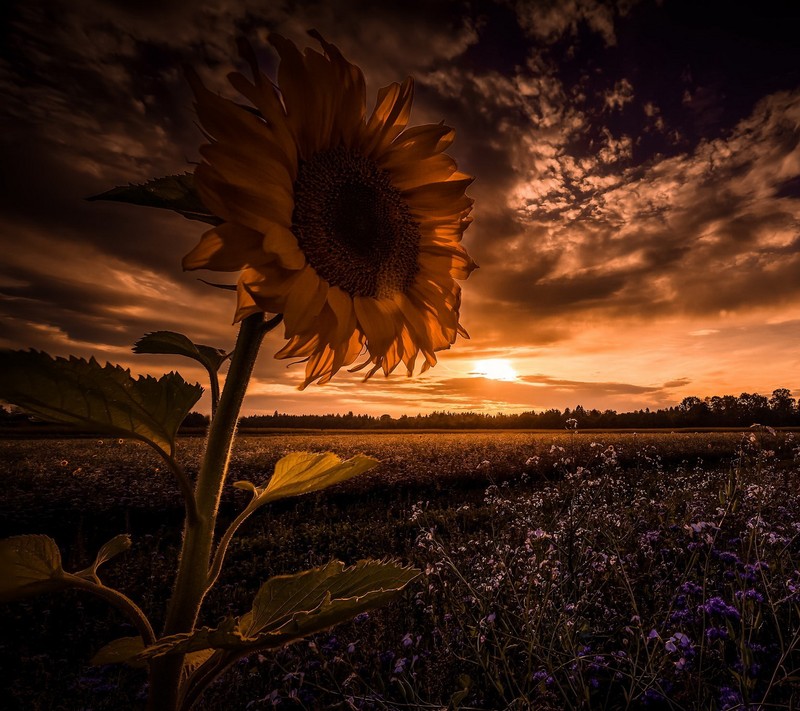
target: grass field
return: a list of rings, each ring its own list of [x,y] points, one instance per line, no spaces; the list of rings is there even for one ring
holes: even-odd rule
[[[280,652],[246,658],[206,694],[201,708],[482,709],[642,708],[669,709],[796,708],[800,702],[800,514],[800,453],[793,435],[762,430],[743,433],[587,433],[307,434],[240,438],[229,477],[263,482],[278,458],[292,450],[333,451],[344,457],[366,452],[384,463],[361,478],[323,493],[272,505],[248,522],[233,542],[222,578],[205,608],[206,625],[247,610],[258,585],[273,574],[290,572],[338,558],[349,563],[363,557],[397,556],[425,571],[392,605]],[[100,545],[117,533],[132,533],[134,548],[107,565],[105,581],[124,590],[159,624],[179,543],[182,503],[171,479],[147,449],[129,442],[72,439],[0,441],[0,534],[47,533],[59,542],[67,571],[87,565]],[[136,709],[142,707],[144,671],[90,666],[88,660],[106,641],[134,633],[121,617],[93,599],[72,593],[3,605],[0,662],[5,689],[3,709]],[[220,513],[225,523],[245,504],[246,494],[227,485]],[[179,444],[190,473],[196,471],[202,440],[188,437]]]

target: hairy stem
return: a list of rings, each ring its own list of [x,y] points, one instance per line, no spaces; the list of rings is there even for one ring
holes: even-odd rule
[[[211,415],[212,419],[215,417],[220,397],[220,391],[219,380],[217,372],[210,369],[208,369],[211,391]]]
[[[226,475],[240,409],[266,328],[262,312],[246,317],[242,322],[226,380],[215,415],[210,426],[205,455],[196,484],[194,498],[197,508],[197,519],[193,522],[187,515],[176,583],[168,606],[164,635],[188,632],[194,628],[207,587],[208,574],[219,502]],[[168,655],[151,661],[149,710],[154,711],[174,711],[178,705],[183,666],[183,655]],[[271,322],[279,323],[280,319],[276,316]]]

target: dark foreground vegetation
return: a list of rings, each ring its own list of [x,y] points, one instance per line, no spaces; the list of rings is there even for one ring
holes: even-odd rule
[[[517,433],[241,437],[229,480],[266,478],[277,458],[293,450],[333,450],[345,458],[361,451],[385,461],[379,468],[330,491],[274,505],[249,521],[232,546],[224,576],[207,608],[206,625],[247,609],[260,583],[268,577],[339,558],[349,563],[363,557],[398,556],[425,571],[392,605],[274,654],[254,655],[239,664],[204,696],[202,709],[701,709],[796,708],[800,702],[800,452],[793,436],[761,427],[744,433],[658,434]],[[130,442],[94,440],[0,442],[0,535],[47,533],[59,541],[67,570],[83,567],[110,536],[130,531],[134,548],[107,565],[107,582],[124,590],[158,623],[177,553],[182,504],[170,478],[146,449]],[[106,641],[133,633],[124,620],[95,600],[73,593],[3,605],[0,651],[5,709],[141,709],[145,672],[113,666],[91,667],[88,660]],[[227,486],[221,514],[229,521],[243,507],[247,494]],[[192,462],[199,456],[201,441],[187,438],[180,445]]]

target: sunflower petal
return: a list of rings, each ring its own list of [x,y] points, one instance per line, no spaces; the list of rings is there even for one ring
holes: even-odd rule
[[[355,327],[355,315],[352,297],[337,286],[333,286],[329,289],[327,297],[328,306],[331,310],[335,320],[335,329],[332,336],[334,342],[342,342],[345,338],[349,337]]]
[[[436,154],[441,153],[451,145],[455,137],[455,130],[442,124],[429,124],[410,128],[402,132],[380,157],[376,158],[383,169],[391,169],[404,163],[422,160]]]
[[[242,278],[237,285],[237,303],[233,323],[237,323],[248,316],[263,310],[261,306],[256,303]]]
[[[238,271],[247,266],[267,262],[268,258],[261,248],[261,234],[234,223],[224,223],[204,233],[199,244],[183,258],[183,270],[207,269],[219,271]]]
[[[293,270],[302,269],[306,263],[305,257],[299,246],[296,238],[292,231],[274,223],[267,228],[262,240],[262,247],[265,252],[276,255],[281,265],[287,269]]]
[[[293,193],[293,182],[284,163],[261,155],[256,151],[246,150],[247,146],[240,144],[234,147],[225,142],[216,142],[201,147],[200,152],[204,159],[213,166],[222,177],[236,185],[243,185],[257,192],[263,192],[266,196],[275,189],[291,197]]]
[[[380,300],[369,297],[355,296],[353,300],[356,316],[361,327],[367,337],[369,351],[373,356],[385,353],[394,339],[396,333],[397,315],[399,311],[394,303],[388,300]]]
[[[392,183],[401,191],[407,190],[435,182],[447,181],[456,171],[456,163],[451,157],[445,154],[439,154],[417,161],[408,161],[396,163],[387,169],[392,177]]]
[[[383,88],[379,92],[374,110],[367,122],[365,133],[365,138],[362,148],[364,154],[370,157],[376,157],[383,153],[395,138],[402,133],[406,126],[410,117],[411,107],[413,96],[413,80],[409,77],[401,84],[395,83]]]
[[[336,75],[335,88],[340,98],[339,111],[335,118],[334,129],[331,136],[331,144],[336,146],[339,142],[349,148],[353,146],[360,126],[364,121],[366,113],[366,87],[363,74],[359,68],[346,60],[336,46],[325,41],[317,30],[312,30],[308,33],[319,42],[332,65],[333,70]]]
[[[306,266],[299,274],[287,295],[285,308],[283,312],[286,326],[286,334],[295,335],[306,331],[312,322],[319,314],[326,300],[328,288],[327,282],[320,280],[314,269]]]
[[[271,225],[277,224],[287,228],[291,226],[292,202],[288,197],[276,194],[270,199],[244,187],[230,184],[210,164],[201,164],[195,168],[195,178],[199,195],[212,211],[226,221],[239,223],[249,228],[263,233],[267,231]]]
[[[279,34],[274,33],[269,36],[269,41],[276,49],[281,59],[278,69],[278,81],[286,109],[287,123],[296,140],[299,156],[306,159],[310,158],[319,147],[318,137],[315,131],[316,125],[322,110],[320,92],[307,65],[306,59],[294,44]]]

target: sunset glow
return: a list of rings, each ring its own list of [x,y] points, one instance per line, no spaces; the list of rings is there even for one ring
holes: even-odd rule
[[[477,361],[473,373],[478,376],[494,380],[507,381],[513,381],[517,379],[517,374],[509,361],[504,359],[491,359],[485,360]]]
[[[111,187],[194,170],[203,140],[182,66],[197,66],[211,94],[237,100],[226,75],[248,69],[235,58],[234,38],[246,35],[267,75],[275,81],[278,56],[265,38],[276,31],[304,48],[313,27],[364,70],[370,114],[379,88],[410,75],[415,80],[410,126],[448,121],[457,134],[446,153],[475,181],[467,189],[474,220],[459,243],[480,267],[461,285],[458,320],[471,338],[437,338],[436,365],[412,378],[379,372],[362,387],[368,368],[350,374],[343,365],[329,384],[300,390],[306,366],[273,359],[295,331],[278,328],[266,340],[244,408],[246,413],[401,413],[576,407],[623,410],[675,406],[684,398],[790,389],[798,396],[800,324],[800,142],[800,51],[791,20],[729,5],[684,2],[516,2],[368,3],[356,11],[308,0],[268,3],[255,18],[249,4],[235,0],[218,5],[172,4],[166,19],[142,6],[53,0],[53,12],[29,12],[25,3],[12,3],[2,53],[6,123],[0,146],[4,164],[15,166],[14,179],[0,199],[4,261],[0,267],[0,348],[38,348],[55,355],[97,356],[154,376],[172,369],[203,382],[203,369],[170,356],[134,356],[129,349],[148,330],[174,330],[213,347],[233,348],[235,296],[198,280],[235,284],[238,272],[182,272],[180,259],[197,244],[208,227],[164,211],[84,200]],[[422,255],[436,274],[441,258]],[[424,332],[419,323],[409,333],[413,342]],[[207,394],[197,408],[211,410]]]

